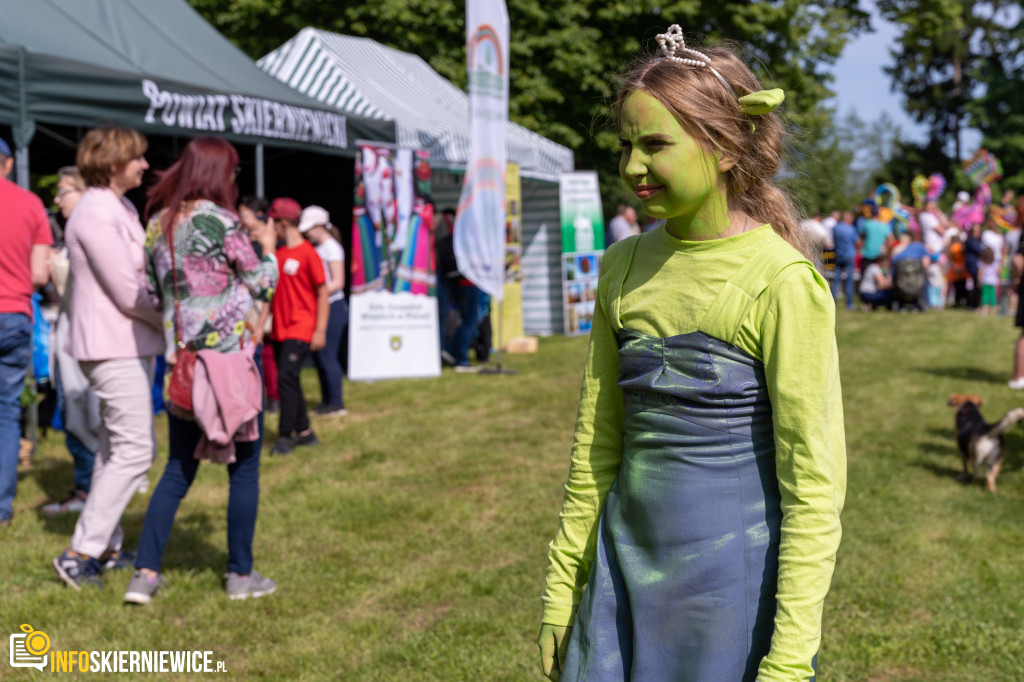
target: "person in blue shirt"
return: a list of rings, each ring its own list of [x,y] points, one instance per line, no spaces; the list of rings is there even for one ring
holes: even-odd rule
[[[879,211],[877,205],[870,205],[870,211],[871,217],[862,221],[859,227],[859,233],[863,240],[863,244],[861,254],[864,259],[875,260],[881,255],[887,240],[892,233],[891,227],[887,224],[878,220]]]
[[[854,290],[855,266],[857,251],[861,243],[857,229],[853,225],[854,216],[852,211],[845,211],[833,229],[833,239],[835,250],[835,268],[831,286],[833,296],[838,304],[841,278],[845,284],[844,290],[845,294],[846,310],[855,310]]]
[[[926,248],[922,242],[915,240],[911,232],[905,232],[900,235],[898,244],[893,248],[891,262],[894,265],[901,260],[908,259],[916,259],[926,263],[930,261],[930,257]]]

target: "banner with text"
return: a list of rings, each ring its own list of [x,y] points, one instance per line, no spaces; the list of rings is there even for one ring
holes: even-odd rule
[[[350,334],[348,376],[351,381],[368,381],[399,378],[432,377],[440,376],[441,372],[437,304],[436,297],[378,291],[350,297]]]
[[[469,159],[457,210],[453,241],[459,272],[496,300],[503,300],[505,276],[505,176],[507,155],[506,138],[508,107],[509,20],[504,0],[467,0],[467,61],[471,142]]]
[[[510,339],[524,336],[524,328],[522,314],[522,268],[521,264],[522,248],[522,190],[519,164],[508,162],[506,178],[506,215],[504,299],[501,306],[491,306],[491,321],[495,344],[500,344],[503,348]],[[499,321],[499,310],[501,314]]]

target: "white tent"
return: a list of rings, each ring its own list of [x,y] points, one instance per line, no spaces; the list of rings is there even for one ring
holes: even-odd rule
[[[398,147],[429,150],[432,167],[464,169],[469,153],[468,97],[418,56],[387,47],[371,39],[341,35],[306,27],[293,38],[257,62],[267,72],[313,99],[361,116],[396,121]],[[574,170],[572,151],[514,123],[508,123],[508,159],[520,165],[522,176],[556,182],[559,173]]]
[[[470,148],[468,96],[433,69],[420,57],[385,46],[370,39],[342,35],[307,27],[283,45],[261,58],[257,64],[268,73],[313,99],[358,116],[395,122],[397,147],[429,150],[432,169],[462,173],[466,166]],[[519,164],[522,180],[523,274],[523,322],[526,333],[550,334],[563,332],[558,191],[558,174],[574,170],[573,151],[510,121],[508,129],[508,160]],[[457,204],[462,176],[443,172],[434,174],[434,197],[438,207]]]

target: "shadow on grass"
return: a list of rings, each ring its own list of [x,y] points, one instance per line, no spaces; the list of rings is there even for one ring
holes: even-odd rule
[[[950,466],[929,462],[919,462],[918,466],[930,472],[940,479],[949,479],[962,484],[964,483],[960,478],[962,471],[959,460],[949,462]]]
[[[914,367],[910,370],[938,377],[996,384],[1005,384],[1007,378],[1005,373],[998,373],[983,369],[974,367],[953,366],[949,367]]]
[[[223,573],[227,564],[227,554],[224,547],[216,546],[207,540],[211,537],[220,538],[224,535],[215,531],[217,527],[208,512],[195,512],[177,515],[163,559],[164,567],[190,571],[211,570],[218,574]],[[135,550],[145,518],[145,511],[129,511],[122,516],[121,523],[125,537],[124,548]],[[66,536],[69,542],[78,520],[79,514],[67,514],[50,517],[38,514],[47,533]]]

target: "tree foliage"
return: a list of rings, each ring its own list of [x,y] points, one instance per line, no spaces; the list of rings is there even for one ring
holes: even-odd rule
[[[986,93],[968,105],[968,111],[974,124],[982,133],[982,145],[998,157],[1003,165],[1004,176],[999,184],[1001,188],[1017,190],[1019,194],[1024,187],[1024,69],[1017,67],[1006,72],[992,75],[987,81]]]
[[[618,77],[640,51],[656,49],[655,35],[678,22],[688,34],[714,41],[729,38],[748,48],[751,63],[765,82],[786,88],[788,118],[797,129],[814,132],[830,124],[831,112],[820,105],[828,96],[829,70],[850,38],[867,27],[867,17],[855,0],[736,0],[729,2],[622,0],[508,0],[511,30],[510,63],[510,119],[574,150],[577,167],[599,170],[606,200],[614,199],[617,134],[607,127],[607,111]],[[451,0],[375,0],[371,2],[328,3],[317,0],[189,0],[194,8],[253,58],[259,58],[307,26],[368,38],[423,57],[434,69],[460,87],[465,87],[465,5]]]
[[[928,125],[931,142],[943,143],[952,140],[955,159],[961,159],[960,133],[969,123],[970,104],[989,83],[1005,78],[1007,65],[1015,63],[1021,54],[1021,9],[1018,0],[879,0],[878,7],[883,16],[903,29],[893,52],[894,63],[885,69],[892,79],[893,89],[904,93],[906,109],[915,120]]]

